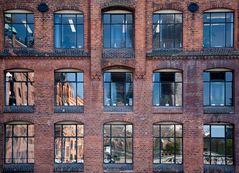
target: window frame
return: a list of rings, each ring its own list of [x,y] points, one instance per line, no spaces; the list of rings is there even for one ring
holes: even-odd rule
[[[231,10],[224,10],[217,9],[213,10],[209,10],[204,12],[203,15],[203,48],[207,49],[208,48],[234,48],[235,34],[235,12]],[[211,46],[212,42],[212,37],[211,30],[212,24],[219,24],[217,23],[224,24],[225,24],[225,37],[224,46],[214,46],[216,47]],[[232,32],[234,32],[230,34],[232,34],[232,46],[227,46],[227,24],[232,24]],[[210,25],[209,34],[209,47],[205,46],[204,39],[205,34],[204,31],[204,26],[205,24],[209,24]],[[223,22],[212,22],[212,18],[211,17],[212,14],[223,14],[224,12],[225,17],[225,21]],[[233,22],[227,22],[227,20],[226,15],[231,13],[233,17]],[[205,14],[209,14],[210,16],[210,20],[209,22],[205,22],[204,20],[204,16]]]
[[[204,165],[213,165],[234,166],[235,164],[235,152],[234,140],[235,136],[234,138],[235,131],[234,133],[235,128],[233,124],[223,123],[208,123],[203,125],[203,148],[205,144],[205,139],[209,140],[210,149],[209,150],[210,155],[205,155],[203,151],[203,159]],[[212,150],[212,140],[214,139],[223,139],[225,143],[224,153],[223,157],[225,160],[225,164],[212,164],[212,154],[211,156]],[[225,137],[211,137],[212,131],[212,126],[223,126],[224,128],[224,133]],[[229,155],[227,155],[227,140],[232,140],[232,156],[231,154],[232,160],[232,164],[233,165],[227,164],[227,157],[231,156]],[[227,126],[232,127],[232,138],[228,138],[226,133],[227,127]],[[204,127],[209,125],[210,135],[209,137],[205,137],[204,134]],[[205,157],[209,157],[210,161],[210,163],[208,164],[205,163]],[[221,156],[216,156],[219,157]]]
[[[58,11],[53,14],[53,29],[54,45],[54,49],[83,49],[85,48],[84,43],[85,45],[85,39],[84,41],[85,35],[85,31],[84,26],[85,28],[84,21],[84,14],[82,12],[78,11],[69,11],[65,12],[65,10],[60,10],[62,11]],[[70,24],[63,24],[62,20],[62,16],[65,15],[74,15],[76,22],[75,27],[76,25],[75,31],[76,29],[75,43],[75,47],[64,48],[63,45],[63,26],[67,26]],[[60,30],[61,34],[60,35],[60,47],[56,47],[56,37],[55,33],[56,25],[60,26]],[[81,34],[79,30],[78,32],[77,26],[82,26],[83,31],[82,36],[82,47],[78,48],[77,46],[78,42],[81,42],[77,40],[78,34]],[[61,21],[59,23],[55,22],[55,17],[56,15],[60,15],[61,16],[60,19]],[[77,23],[78,16],[82,16],[83,20],[83,23]]]
[[[153,142],[153,164],[157,164],[172,165],[183,165],[184,163],[184,141],[183,136],[184,132],[184,128],[183,124],[172,122],[161,122],[153,124]],[[159,141],[164,138],[174,138],[174,157],[174,163],[163,163],[161,162],[162,158],[161,155],[161,151],[162,145],[160,141],[159,144],[159,150],[160,148],[159,157],[159,163],[154,161],[155,157],[154,151],[155,153],[154,146],[154,141],[155,139],[159,139]],[[161,132],[161,126],[163,125],[174,126],[174,133],[173,137],[162,137]],[[181,154],[182,152],[182,158],[181,163],[176,163],[176,139],[181,139],[182,144],[181,149],[182,149]],[[180,125],[181,127],[181,137],[177,137],[176,134],[176,125]],[[157,125],[159,128],[159,137],[156,137],[154,134],[154,129]]]

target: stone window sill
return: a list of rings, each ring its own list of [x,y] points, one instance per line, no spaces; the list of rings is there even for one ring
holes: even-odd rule
[[[33,113],[35,109],[35,106],[4,106],[4,112],[7,113]]]
[[[54,106],[54,112],[57,113],[83,113],[84,111],[84,106]]]
[[[133,112],[133,106],[105,106],[104,108],[104,112]]]
[[[183,173],[183,165],[181,164],[154,164],[153,167],[154,172],[162,172],[167,173],[165,172],[176,173]]]
[[[103,53],[102,57],[105,58],[134,58],[135,56],[133,48],[105,48],[104,50],[103,48]]]
[[[207,106],[205,107],[204,108],[204,114],[230,114],[234,113],[234,107],[230,106]]]
[[[129,163],[123,164],[116,164],[112,163],[114,164],[110,163],[112,164],[104,164],[104,171],[110,172],[119,171],[128,171],[133,170],[133,164],[127,164]]]
[[[34,172],[34,164],[4,164],[3,169],[3,173],[8,172]]]
[[[218,172],[229,173],[234,173],[235,171],[235,170],[234,166],[224,165],[204,165],[204,173]]]
[[[82,163],[55,163],[54,166],[54,172],[83,172],[84,170],[84,164]]]
[[[183,112],[183,107],[167,106],[153,106],[152,109],[152,113],[156,114],[160,113],[177,114],[182,114]]]

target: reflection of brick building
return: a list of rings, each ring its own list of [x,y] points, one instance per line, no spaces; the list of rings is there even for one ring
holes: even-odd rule
[[[234,165],[230,167],[233,173],[239,173],[239,59],[239,0],[195,0],[199,7],[198,11],[190,12],[188,8],[191,1],[185,0],[90,0],[45,1],[49,8],[47,12],[40,12],[37,8],[40,1],[14,1],[0,0],[0,27],[4,28],[3,12],[10,9],[24,9],[30,11],[34,14],[34,48],[25,48],[18,46],[8,48],[4,47],[4,31],[0,28],[0,171],[4,164],[4,124],[13,121],[28,121],[34,124],[35,131],[34,152],[35,161],[33,170],[37,173],[52,173],[54,169],[54,123],[66,121],[84,123],[84,173],[104,173],[103,124],[110,122],[127,122],[133,124],[133,169],[129,172],[136,173],[152,173],[154,169],[153,160],[153,124],[160,122],[175,122],[183,125],[183,162],[182,167],[184,173],[203,173],[205,168],[203,154],[204,145],[203,136],[203,124],[210,123],[229,123],[234,125],[233,138],[234,145],[233,156]],[[84,72],[84,101],[77,97],[77,102],[84,107],[83,111],[76,109],[68,112],[65,108],[58,112],[54,108],[55,101],[54,72],[58,69],[76,69]],[[29,85],[28,92],[33,92],[28,99],[29,105],[36,105],[31,113],[21,112],[5,112],[4,99],[7,103],[9,95],[5,95],[4,72],[8,69],[31,69],[34,73],[34,89]],[[102,14],[106,11],[115,9],[120,11],[129,10],[133,17],[133,48],[127,48],[119,49],[115,48],[103,49],[104,36]],[[154,50],[153,39],[153,13],[161,10],[178,11],[183,15],[182,49],[162,49]],[[69,10],[82,12],[84,24],[84,48],[54,48],[54,13],[60,10]],[[204,48],[203,29],[204,12],[211,9],[225,10],[227,13],[230,8],[233,15],[233,48],[225,47]],[[229,106],[203,106],[204,99],[203,94],[203,72],[213,68],[222,69],[230,69],[233,73],[233,104]],[[176,69],[182,71],[182,106],[152,106],[152,78],[153,72],[162,69]],[[117,105],[105,110],[104,101],[104,72],[111,69],[118,70],[128,70],[132,73],[133,99],[131,109],[121,104],[116,112]],[[21,105],[26,105],[26,85],[22,84],[14,84],[14,90],[16,101]],[[56,97],[58,103],[64,98],[69,105],[74,105],[76,101],[71,86],[67,84],[62,88],[66,94],[65,98]],[[71,149],[71,139],[65,143]],[[67,152],[66,158],[72,157],[73,153]],[[6,86],[7,91],[10,91],[10,86]],[[17,76],[17,78],[24,78],[24,76]],[[227,166],[220,166],[221,170]]]

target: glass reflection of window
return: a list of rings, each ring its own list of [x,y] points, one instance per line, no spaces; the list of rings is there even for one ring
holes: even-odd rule
[[[182,125],[174,124],[168,124],[164,123],[166,124],[155,124],[153,127],[154,149],[153,147],[154,157],[154,163],[157,164],[182,164],[183,162],[182,154],[183,152],[183,144],[182,129]]]
[[[171,13],[165,14],[161,13],[157,14],[156,12],[153,16],[153,48],[156,49],[161,48],[165,49],[174,48],[182,48],[182,34],[183,30],[182,23],[182,14]]]
[[[203,41],[203,45],[205,48],[216,47],[233,47],[233,34],[234,36],[233,29],[234,21],[232,12],[205,12],[203,16],[204,20],[204,24]]]
[[[233,104],[233,99],[232,95],[233,91],[233,73],[230,71],[207,71],[203,73],[204,87],[204,106],[232,106]]]
[[[153,75],[153,105],[156,106],[182,106],[182,73],[180,72],[154,72]]]
[[[132,48],[133,46],[133,18],[132,13],[128,12],[122,13],[115,13],[105,12],[103,15],[103,22],[104,48]]]
[[[7,124],[5,127],[5,163],[8,164],[31,163],[34,163],[34,125],[26,124]]]
[[[204,164],[217,165],[233,165],[233,127],[232,125],[220,124],[211,124],[207,125],[204,125]]]
[[[128,124],[117,123],[114,123],[110,124],[105,124],[104,127],[104,164],[113,163],[117,164],[122,163],[130,163],[131,165],[133,158],[133,152],[132,148],[133,144],[132,125]]]
[[[104,74],[104,105],[107,106],[133,106],[133,88],[132,77],[132,73],[128,72],[107,72],[105,73]]]
[[[33,80],[34,76],[34,72],[21,72],[15,71],[17,72],[11,71],[6,71],[5,76],[5,105],[8,106],[30,106],[34,105],[34,88],[33,84],[34,82]]]
[[[83,73],[79,72],[55,72],[55,104],[58,106],[74,106],[78,105],[83,106],[84,104],[84,95],[83,90],[84,92],[83,82],[84,84],[83,77]]]
[[[54,34],[55,44],[55,48],[83,48],[84,44],[84,26],[83,15],[81,14],[55,14],[54,17]]]
[[[34,44],[34,17],[32,13],[10,13],[6,12],[4,15],[4,26],[5,46],[8,47],[17,47],[15,48],[27,47],[32,48]]]
[[[84,162],[83,157],[84,153],[83,148],[83,137],[84,133],[83,129],[83,125],[71,124],[56,124],[55,127],[55,163],[82,163]]]

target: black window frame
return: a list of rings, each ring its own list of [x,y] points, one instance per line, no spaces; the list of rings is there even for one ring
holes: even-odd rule
[[[84,72],[79,70],[76,70],[78,71],[63,69],[67,71],[56,70],[54,73],[54,105],[55,107],[58,106],[77,107],[75,106],[84,106]],[[63,95],[64,95],[63,88],[65,83],[71,83],[76,84],[76,98],[75,96],[76,101],[76,105],[66,105],[64,104]],[[61,94],[62,100],[62,104],[60,105],[57,104],[57,84],[58,82],[56,80],[56,75],[58,72],[60,77],[61,89],[62,93]],[[83,103],[83,105],[77,104],[77,98],[78,88],[78,84],[82,84],[83,98],[82,97]],[[63,73],[75,73],[75,81],[64,81],[63,77]],[[78,75],[77,75],[78,73],[82,74],[82,79],[83,79],[82,81],[78,81]]]
[[[18,22],[13,23],[11,19],[11,22],[9,23],[7,23],[5,19],[5,15],[9,14],[12,15],[26,15],[26,25],[31,24],[29,25],[33,25],[33,29],[35,24],[34,17],[34,13],[29,11],[28,13],[27,11],[22,13],[16,12],[10,12],[6,11],[5,13],[4,11],[4,23],[3,28],[4,32],[3,30],[4,38],[4,47],[8,48],[10,47],[6,47],[5,29],[5,25],[7,24],[10,25],[11,29],[11,32],[13,32],[13,24],[23,24],[21,23],[16,23]],[[24,44],[27,46],[24,48],[32,48],[34,47],[34,43],[35,37],[34,39],[35,32],[35,28],[32,34],[33,36],[33,44],[30,46],[29,46],[26,44]],[[28,21],[28,15],[32,15],[33,19],[33,23],[29,22]],[[29,28],[25,27],[26,33],[26,37],[24,37],[28,40],[29,38],[27,37],[29,37],[27,33],[29,32],[27,31],[28,29]],[[14,47],[12,43],[10,48],[17,48],[19,47]],[[13,36],[12,39],[10,40],[13,40]],[[28,42],[26,41],[25,41],[25,43]],[[11,18],[12,20],[12,17]],[[13,44],[13,41],[12,42]]]
[[[133,72],[129,71],[130,72],[126,71],[124,72],[118,71],[120,72],[115,71],[113,72],[109,71],[105,71],[103,74],[103,84],[104,84],[103,88],[104,86],[103,90],[104,88],[103,95],[104,93],[103,99],[103,103],[104,107],[108,107],[112,106],[117,107],[122,107],[118,105],[113,105],[112,102],[110,102],[109,106],[108,104],[105,104],[105,84],[110,84],[110,91],[111,94],[111,89],[112,90],[111,86],[112,86],[111,84],[113,83],[117,83],[124,84],[124,106],[131,107],[133,107],[134,103],[134,94],[133,77]],[[105,74],[107,74],[108,73],[122,73],[123,76],[123,73],[126,77],[128,73],[129,74],[131,75],[131,81],[129,82],[128,83],[126,79],[124,82],[112,82],[112,79],[109,80],[111,81],[105,81]],[[126,105],[127,101],[126,90],[126,84],[130,84],[132,88],[132,105],[128,104],[129,105]],[[112,93],[111,95],[110,93],[110,99],[112,100]]]
[[[76,123],[67,123],[69,122],[65,123],[64,122],[62,123],[58,123],[54,124],[54,164],[84,164],[84,149],[83,152],[83,162],[78,162],[78,150],[77,145],[78,147],[77,143],[78,145],[78,139],[82,139],[83,141],[83,148],[85,147],[84,144],[84,135],[85,133],[84,124]],[[76,147],[76,162],[69,163],[65,163],[63,162],[64,160],[63,152],[64,150],[62,143],[63,143],[63,139],[67,139],[68,138],[74,138],[76,141],[75,145]],[[73,126],[72,125],[76,126],[76,130],[75,134],[77,134],[74,136],[64,136],[63,134],[63,130],[64,132],[63,127],[65,125],[69,125]],[[61,160],[60,158],[61,162],[60,163],[56,162],[56,140],[57,138],[61,139]],[[56,126],[61,126],[61,136],[57,136],[56,133]],[[83,134],[82,136],[78,136],[78,126],[82,126],[83,130]]]
[[[182,49],[183,47],[183,13],[180,12],[176,13],[175,12],[169,13],[159,13],[155,12],[154,14],[153,12],[152,21],[152,46],[154,50],[161,49]],[[157,39],[157,42],[159,46],[160,47],[155,47],[154,44],[155,40],[154,42],[154,31],[157,27],[158,24],[160,28],[161,25],[173,25],[174,28],[173,39],[174,37],[173,42],[173,47],[167,48],[166,46],[165,48],[160,46],[161,45],[160,41],[160,37],[158,41]],[[154,18],[156,15],[159,19],[161,15],[173,15],[174,21],[173,23],[156,23],[154,22]],[[181,40],[181,45],[180,47],[176,47],[176,38],[175,40],[176,36],[175,37],[176,33],[176,25],[182,24],[181,25],[182,29]],[[175,15],[181,15],[181,19],[182,23],[176,23],[175,20]]]
[[[215,123],[211,124],[204,124],[203,126],[203,130],[205,126],[209,126],[210,134],[210,136],[208,137],[203,136],[205,137],[203,137],[204,143],[203,145],[205,145],[205,139],[209,140],[210,147],[209,152],[211,154],[207,155],[206,156],[203,152],[204,161],[204,165],[218,165],[231,166],[235,165],[235,155],[234,150],[235,152],[234,139],[234,132],[235,134],[234,129],[235,131],[234,125],[230,124],[218,124]],[[212,158],[211,160],[212,154],[211,156],[212,150],[211,151],[212,145],[212,139],[224,139],[225,144],[225,148],[223,149],[225,149],[224,153],[225,153],[224,157],[225,161],[225,164],[213,164],[211,163],[212,161],[211,162]],[[224,133],[225,137],[211,137],[211,132],[212,126],[224,126]],[[226,154],[227,152],[227,139],[233,140],[232,141],[232,162],[234,163],[230,164],[227,164],[227,157],[231,156]],[[227,135],[227,131],[226,133],[227,127],[227,126],[232,127],[232,138],[228,138]],[[205,163],[205,157],[209,157],[210,161],[210,163],[208,164]],[[212,156],[215,157],[221,157],[219,156]],[[205,135],[205,130],[204,133]]]
[[[35,129],[34,124],[31,124],[27,122],[23,122],[19,123],[17,122],[14,122],[10,123],[6,123],[4,126],[4,164],[18,164],[16,165],[25,164],[34,164],[35,160],[35,149],[34,152],[34,158],[30,158],[34,160],[33,162],[29,162],[29,143],[28,145],[29,137],[31,140],[32,138],[34,142],[33,145],[35,145]],[[26,160],[27,162],[18,163],[14,162],[14,159],[18,159],[13,157],[14,153],[13,150],[14,146],[13,139],[15,138],[27,138],[27,156]],[[26,136],[14,136],[14,126],[16,126],[17,125],[26,125],[27,127],[27,132]],[[11,153],[12,158],[11,159],[11,163],[6,162],[6,149],[7,143],[6,145],[7,138],[12,139],[12,145],[11,149],[12,155]],[[29,136],[29,125],[32,125],[34,130],[33,132],[33,136]],[[11,135],[9,138],[7,135],[7,126],[11,126]]]
[[[209,74],[209,80],[205,80],[204,77],[203,78],[203,106],[206,107],[220,106],[225,107],[230,107],[234,106],[234,72],[232,70],[220,71],[221,70],[216,71],[212,71],[208,70],[203,72],[203,76],[207,73]],[[211,84],[215,82],[216,83],[218,82],[223,82],[224,84],[224,105],[214,105],[210,102],[212,102],[211,95]],[[232,96],[231,105],[227,105],[227,98],[226,100],[227,94],[226,87],[228,83],[230,83],[232,87],[231,90],[232,91],[231,94]],[[224,76],[225,74],[225,79],[223,81],[221,80],[211,80],[210,77],[211,73],[225,73]],[[205,86],[204,86],[205,84],[209,84],[209,94],[208,99],[207,97],[209,103],[208,105],[204,103],[204,99],[205,95],[204,90],[205,92]],[[226,73],[229,72],[230,72],[232,76],[231,82],[229,79],[227,82],[226,77]]]
[[[134,33],[135,28],[134,23],[134,16],[133,12],[129,11],[125,11],[125,13],[121,12],[123,13],[111,13],[110,11],[106,11],[102,13],[102,22],[103,26],[101,27],[103,27],[102,32],[103,30],[103,40],[102,38],[103,44],[103,48],[106,49],[134,49],[134,37],[135,31]],[[128,26],[129,24],[132,28],[132,43],[131,47],[127,47],[127,43],[126,39],[127,35],[125,32],[125,41],[124,46],[120,47],[116,47],[112,46],[112,39],[111,37],[112,25],[120,25],[124,26],[122,25]],[[124,21],[127,17],[127,15],[131,15],[132,19],[132,23],[112,23],[112,16],[115,15],[123,15],[124,17]],[[104,33],[104,29],[105,25],[111,26],[110,27],[110,34],[109,32],[110,39],[110,43],[109,45],[111,46],[107,47],[105,46],[104,41],[105,36]],[[104,17],[105,15],[109,15],[110,17],[110,23],[105,23],[104,21]],[[114,9],[113,11],[115,11]]]
[[[183,105],[183,75],[182,71],[155,71],[155,73],[154,71],[152,75],[153,79],[152,82],[153,86],[151,87],[153,87],[152,94],[154,93],[154,85],[157,84],[160,86],[160,87],[162,91],[162,84],[173,84],[174,88],[173,93],[174,93],[173,96],[174,94],[173,104],[171,105],[160,105],[161,99],[160,100],[161,94],[159,89],[159,96],[158,100],[159,102],[159,106],[158,104],[154,104],[154,99],[152,96],[152,102],[153,106],[160,107],[182,107]],[[181,105],[176,105],[176,92],[177,94],[176,90],[177,88],[175,87],[177,84],[181,84],[182,88],[181,89],[181,101],[182,101]],[[174,80],[173,82],[169,81],[165,82],[167,81],[161,81],[160,77],[161,75],[162,74],[174,74]],[[176,73],[180,74],[181,76],[181,81],[176,81]],[[154,78],[154,76],[155,74],[159,74],[159,79],[157,82]]]
[[[234,46],[234,42],[235,38],[234,40],[235,31],[234,27],[235,21],[235,15],[233,11],[227,12],[228,11],[220,12],[204,12],[203,15],[203,48],[233,48]],[[212,39],[211,30],[212,24],[218,24],[216,23],[221,23],[225,24],[225,39],[224,46],[217,47],[215,46],[216,47],[211,46]],[[215,23],[211,21],[211,14],[218,14],[216,13],[221,14],[225,13],[225,21],[223,22],[215,22]],[[232,46],[227,46],[227,24],[232,24]],[[205,46],[204,39],[205,34],[204,31],[204,25],[205,25],[208,24],[210,25],[209,34],[209,46]],[[233,17],[233,22],[227,22],[227,20],[226,15],[228,14],[231,13]],[[205,22],[204,19],[204,15],[206,15],[209,14],[210,16],[210,20],[209,22]]]
[[[34,103],[33,105],[29,105],[29,99],[28,97],[30,93],[29,92],[29,83],[31,83],[31,84],[34,88],[35,90],[34,84],[34,78],[33,80],[33,81],[29,80],[29,74],[27,73],[32,73],[34,74],[34,71],[28,70],[27,71],[23,70],[5,70],[4,73],[4,89],[5,87],[4,95],[5,99],[4,100],[4,106],[19,106],[24,107],[29,106],[33,106],[36,104]],[[7,72],[8,73],[12,74],[12,79],[13,83],[26,83],[27,89],[27,105],[17,105],[15,102],[15,105],[11,105],[9,104],[7,105],[6,97],[7,95],[7,83],[9,83],[9,87],[11,84],[12,86],[11,81],[7,81],[6,74],[7,76]],[[26,79],[28,80],[24,81],[13,81],[14,73],[24,73],[22,74],[26,73]],[[9,98],[10,100],[10,95]],[[34,77],[33,75],[33,79]],[[14,97],[13,95],[12,97]],[[16,103],[16,100],[15,101]]]
[[[178,165],[182,165],[184,164],[183,153],[183,141],[184,143],[183,138],[184,131],[183,129],[183,125],[178,123],[170,122],[167,122],[163,123],[159,123],[153,124],[153,163],[156,164],[167,164],[165,165],[171,164]],[[161,151],[162,145],[160,141],[164,138],[174,138],[174,163],[162,163],[161,160],[162,160],[161,153],[162,149]],[[174,133],[173,137],[162,137],[161,130],[161,126],[163,125],[167,126],[172,126],[173,124],[174,128]],[[176,139],[181,139],[182,148],[180,149],[182,149],[181,154],[182,152],[182,158],[181,163],[176,163]],[[155,142],[154,142],[157,138],[159,142],[158,146],[159,145],[160,152],[159,153],[159,162],[155,162],[155,152],[154,148]],[[181,135],[182,135],[181,137],[177,137],[176,134],[176,125],[179,126],[181,126]],[[157,127],[158,125],[159,131],[159,136],[155,136],[154,132],[154,128]]]
[[[133,160],[134,153],[134,148],[133,150],[134,143],[133,145],[134,139],[134,133],[133,124],[129,123],[121,122],[113,122],[109,123],[105,123],[103,127],[103,164],[106,165],[114,164],[115,165],[120,165],[129,164],[133,165],[134,159]],[[112,145],[112,139],[119,138],[124,138],[124,146],[125,146],[124,150],[125,162],[123,163],[116,163],[112,162],[106,163],[105,160],[105,138],[108,138],[110,141],[110,145]],[[124,126],[124,131],[125,129],[124,136],[112,136],[112,126],[113,126],[116,125]],[[126,151],[127,151],[126,148],[127,139],[131,139],[132,147],[131,145],[132,151],[132,158],[131,162],[127,162]],[[126,126],[131,126],[132,132],[131,136],[127,136]],[[105,133],[105,126],[110,126],[110,136],[106,136]],[[112,155],[112,146],[110,152],[110,154],[111,158],[115,158]]]
[[[84,29],[84,14],[80,12],[76,13],[72,13],[56,12],[58,13],[54,13],[53,21],[54,27],[54,48],[57,49],[84,49],[85,45],[84,47],[85,42],[84,37],[85,30]],[[62,21],[62,17],[64,15],[75,15],[76,22],[76,26],[75,30],[76,29],[75,48],[67,47],[63,47],[63,34],[62,29],[63,31],[63,26],[66,26],[70,24],[64,24]],[[60,47],[56,47],[56,43],[55,45],[56,39],[55,31],[56,25],[57,25],[61,26],[60,43]],[[83,27],[82,40],[82,47],[80,48],[77,47],[78,43],[78,38],[77,40],[78,34],[82,34],[78,31],[77,27],[78,28],[77,26],[83,26],[82,29]],[[55,20],[55,16],[57,15],[61,16],[60,18],[60,22],[58,24]],[[78,16],[82,16],[83,20],[83,22],[82,23],[78,23]]]

